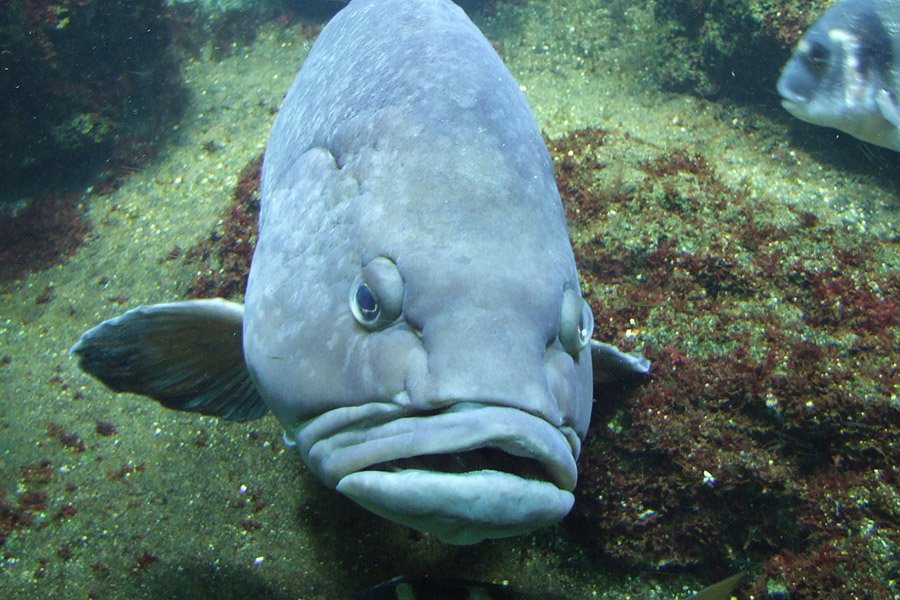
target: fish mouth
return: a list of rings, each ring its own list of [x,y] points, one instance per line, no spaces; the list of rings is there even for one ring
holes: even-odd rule
[[[473,403],[462,403],[433,414],[390,416],[390,420],[372,423],[370,419],[336,419],[334,414],[322,415],[332,422],[344,421],[343,426],[330,429],[325,436],[312,441],[299,430],[298,441],[307,464],[328,484],[376,514],[434,535],[445,542],[468,545],[485,539],[517,535],[560,521],[571,509],[577,474],[575,459],[580,449],[580,440],[571,428],[555,426],[545,420],[518,409]]]
[[[797,118],[801,118],[805,115],[805,111],[808,101],[804,98],[796,96],[790,98],[782,97],[781,104],[786,111]]]
[[[781,97],[783,106],[787,108],[787,104],[793,105],[807,103],[807,98],[802,94],[792,89],[787,77],[783,73],[776,85],[776,91]]]

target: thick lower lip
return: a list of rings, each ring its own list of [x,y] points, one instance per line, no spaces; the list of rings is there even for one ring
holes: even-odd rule
[[[337,490],[372,512],[394,521],[432,534],[446,543],[459,544],[473,544],[488,538],[502,538],[522,534],[560,521],[570,510],[574,502],[573,494],[544,481],[524,479],[508,473],[489,470],[452,474],[414,469],[408,469],[397,472],[365,471],[353,473],[341,479],[337,486]]]
[[[784,108],[789,110],[807,102],[807,98],[793,92],[788,88],[786,86],[778,85],[777,90],[781,98],[781,103]]]
[[[404,416],[370,426],[356,421],[339,431],[312,443],[309,447],[307,462],[327,484],[335,486],[346,477],[362,471],[388,473],[415,471],[458,476],[470,473],[490,471],[523,480],[549,484],[560,490],[571,491],[575,486],[577,475],[575,460],[579,450],[579,439],[569,427],[558,428],[544,420],[518,409],[469,403],[453,406],[441,413],[418,416]]]

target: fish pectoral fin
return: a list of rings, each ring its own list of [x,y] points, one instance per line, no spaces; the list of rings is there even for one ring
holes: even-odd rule
[[[691,596],[688,600],[730,600],[732,592],[743,577],[742,572],[729,577],[710,586]]]
[[[186,301],[138,307],[112,319],[103,322],[84,333],[70,351],[78,356],[80,367],[116,391],[137,393],[153,398],[168,408],[201,413],[235,421],[246,421],[261,417],[268,411],[251,378],[243,357],[242,338],[243,305],[219,299]]]
[[[591,339],[591,353],[594,382],[606,382],[649,373],[650,361],[639,353],[626,353],[611,345]]]
[[[900,106],[898,106],[897,100],[888,90],[882,89],[876,93],[876,102],[883,117],[896,127],[900,128]]]

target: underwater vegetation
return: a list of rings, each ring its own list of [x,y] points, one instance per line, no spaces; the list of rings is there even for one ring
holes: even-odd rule
[[[274,20],[285,23],[298,19],[283,1],[263,8],[227,11],[215,18],[200,14],[196,3],[169,5],[163,2],[112,2],[104,0],[23,0],[2,4],[0,16],[0,89],[11,91],[0,96],[4,117],[0,124],[0,276],[0,283],[63,262],[86,238],[91,229],[86,208],[92,197],[113,192],[128,177],[159,156],[160,141],[178,120],[191,99],[179,71],[179,60],[199,58],[200,48],[207,48],[211,58],[220,59],[234,48],[249,44],[261,23]],[[305,32],[312,38],[322,24],[313,22]]]
[[[752,585],[757,596],[784,590],[793,598],[849,597],[886,599],[900,572],[898,554],[900,505],[897,440],[900,412],[894,387],[898,379],[896,318],[900,301],[897,241],[857,236],[852,229],[791,208],[778,198],[758,197],[724,184],[701,155],[688,148],[665,151],[622,133],[587,128],[550,142],[560,189],[568,213],[582,285],[595,313],[595,338],[627,348],[638,347],[653,363],[650,380],[618,407],[598,402],[582,457],[576,504],[577,536],[609,558],[645,566],[762,570]]]
[[[232,298],[243,295],[257,238],[260,202],[259,197],[259,185],[262,162],[262,154],[243,168],[230,203],[220,221],[220,225],[184,253],[186,262],[197,267],[197,272],[185,295],[190,298]],[[167,259],[175,259],[182,255],[182,249],[176,247],[168,254]]]
[[[20,0],[4,3],[0,9],[0,45],[3,67],[0,71],[0,107],[5,118],[0,122],[0,186],[8,190],[25,180],[47,182],[76,177],[85,163],[98,171],[106,161],[131,161],[131,168],[138,168],[140,153],[131,150],[139,140],[152,139],[180,116],[186,96],[172,46],[162,2],[91,0]]]
[[[0,211],[0,283],[4,283],[22,275],[26,271],[46,268],[68,258],[87,237],[92,227],[86,215],[81,193],[50,194],[17,208],[13,216]]]
[[[832,3],[825,0],[802,2],[790,0],[657,0],[654,5],[654,13],[658,26],[658,38],[655,45],[658,79],[666,88],[707,96],[725,95],[738,98],[764,100],[770,96],[781,68],[804,29]]]

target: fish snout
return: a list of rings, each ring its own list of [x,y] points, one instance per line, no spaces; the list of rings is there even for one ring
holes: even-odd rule
[[[801,104],[807,101],[807,96],[801,94],[790,87],[790,80],[789,80],[783,76],[777,82],[776,89],[781,97],[783,105]]]
[[[457,404],[467,403],[514,408],[532,415],[558,427],[571,421],[568,411],[578,400],[578,385],[573,362],[564,352],[552,352],[540,335],[497,324],[494,328],[482,327],[474,332],[470,326],[422,332],[428,362],[425,371],[407,380],[410,408],[422,412],[442,410]]]

